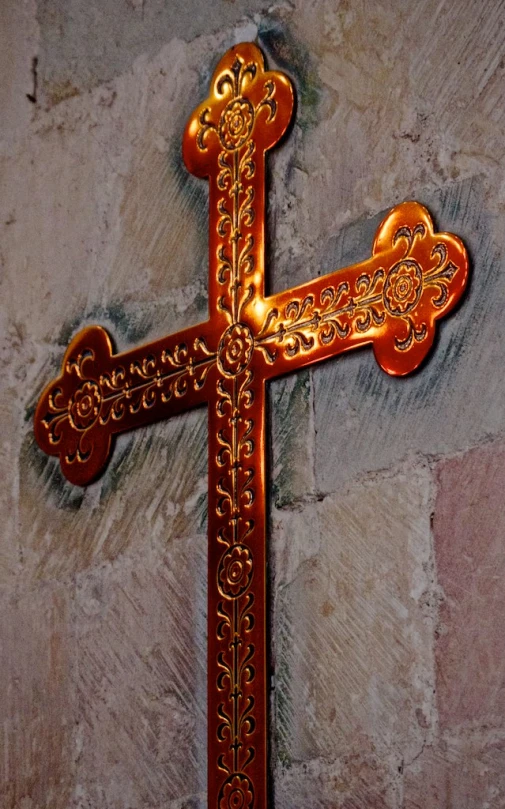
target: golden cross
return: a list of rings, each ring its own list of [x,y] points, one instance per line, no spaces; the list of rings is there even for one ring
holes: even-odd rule
[[[208,809],[267,809],[267,738],[265,384],[271,378],[370,343],[379,364],[390,375],[404,375],[415,370],[428,354],[435,336],[435,322],[453,308],[465,288],[468,274],[467,252],[457,236],[435,232],[429,212],[417,202],[405,202],[391,210],[378,229],[369,259],[267,298],[264,293],[265,187],[265,153],[279,141],[290,123],[295,99],[290,80],[280,72],[264,70],[263,56],[256,46],[248,42],[230,49],[220,60],[212,79],[210,96],[192,114],[184,133],[183,156],[189,171],[210,181],[209,254],[209,320],[128,352],[115,355],[107,332],[97,325],[77,333],[66,352],[60,376],[43,391],[35,416],[35,435],[43,451],[59,456],[63,473],[73,484],[86,485],[105,467],[114,434],[160,420],[200,404],[208,403],[209,453],[208,488]]]

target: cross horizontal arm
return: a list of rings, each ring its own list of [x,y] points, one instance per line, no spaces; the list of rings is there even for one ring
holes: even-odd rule
[[[64,357],[61,375],[48,385],[40,398],[35,417],[35,436],[42,449],[52,455],[59,455],[62,471],[73,484],[82,485],[88,483],[101,471],[110,453],[111,439],[114,434],[154,422],[201,404],[207,400],[208,380],[215,373],[217,340],[209,321],[128,352],[113,354],[112,343],[106,331],[99,326],[87,327],[73,339]]]
[[[377,361],[386,372],[393,375],[404,375],[415,370],[424,359],[432,346],[435,334],[435,322],[453,308],[463,292],[468,277],[468,259],[466,250],[459,239],[451,234],[434,232],[432,220],[427,210],[418,203],[408,202],[394,208],[379,227],[374,243],[371,258],[364,262],[329,274],[295,288],[267,298],[255,307],[255,319],[261,314],[261,326],[256,328],[255,347],[263,357],[265,378],[273,377],[366,344],[372,343]]]

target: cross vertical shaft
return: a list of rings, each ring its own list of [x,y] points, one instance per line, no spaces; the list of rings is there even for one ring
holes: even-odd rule
[[[265,71],[262,53],[250,42],[228,50],[215,69],[209,97],[194,111],[184,133],[183,157],[190,172],[209,179],[209,320],[132,351],[114,354],[110,338],[100,326],[87,327],[73,339],[65,355],[61,374],[42,392],[35,416],[35,433],[40,446],[49,454],[58,455],[64,475],[75,484],[85,485],[101,471],[110,453],[114,434],[172,416],[198,404],[208,404],[209,443],[208,526],[208,809],[267,809],[266,487],[265,386],[268,379],[371,343],[378,363],[389,374],[404,375],[416,369],[431,350],[437,321],[454,307],[465,289],[469,262],[462,242],[452,234],[435,232],[429,212],[415,201],[393,208],[380,225],[368,260],[267,298],[264,291],[265,255],[265,153],[281,139],[291,120],[295,96],[289,79],[277,71]]]
[[[294,101],[291,83],[281,74],[264,71],[263,58],[255,45],[243,45],[225,54],[214,74],[211,95],[194,113],[186,128],[182,150],[188,170],[210,179],[209,257],[209,316],[223,318],[226,327],[219,343],[217,365],[220,373],[214,401],[209,401],[209,580],[208,686],[209,806],[229,807],[242,806],[267,807],[267,703],[265,461],[265,376],[254,367],[254,334],[264,297],[265,152],[282,137],[291,119]]]

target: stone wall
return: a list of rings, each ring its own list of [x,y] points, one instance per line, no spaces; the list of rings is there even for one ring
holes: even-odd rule
[[[272,787],[276,809],[502,809],[505,805],[505,507],[505,377],[502,351],[505,335],[505,3],[501,0],[280,0],[4,0],[0,5],[0,210],[1,366],[0,717],[0,806],[4,809],[184,809],[204,806],[206,785],[206,416],[200,410],[121,438],[104,477],[84,490],[71,486],[34,444],[31,420],[40,390],[57,371],[70,336],[88,322],[108,327],[119,351],[204,319],[207,305],[207,185],[185,173],[180,152],[182,129],[195,104],[205,96],[212,69],[225,48],[241,40],[257,40],[271,65],[289,72],[298,88],[297,120],[289,138],[270,160],[269,223],[270,289],[278,290],[368,256],[376,227],[386,209],[407,198],[427,204],[441,229],[460,234],[472,255],[472,286],[457,313],[442,324],[435,352],[421,372],[405,379],[389,379],[366,350],[277,382],[270,389],[270,564],[272,608]]]

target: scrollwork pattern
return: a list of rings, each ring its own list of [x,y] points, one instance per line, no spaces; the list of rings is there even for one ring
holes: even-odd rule
[[[254,345],[262,351],[268,364],[273,364],[281,351],[287,358],[310,352],[316,345],[327,346],[338,340],[345,342],[353,334],[379,340],[382,332],[394,328],[394,321],[400,321],[407,332],[407,337],[397,336],[393,339],[397,352],[406,352],[416,343],[424,342],[428,335],[428,325],[416,316],[422,297],[429,297],[429,308],[436,310],[444,307],[449,297],[449,286],[458,268],[448,257],[447,246],[441,241],[435,243],[431,251],[431,263],[422,262],[416,257],[415,242],[429,237],[425,225],[420,223],[412,228],[405,224],[397,230],[393,239],[393,247],[405,240],[406,250],[400,259],[363,272],[351,279],[326,286],[317,294],[312,292],[299,298],[294,297],[280,309],[275,307],[268,309]]]
[[[40,443],[54,453],[60,451],[66,466],[77,463],[83,476],[88,474],[84,468],[89,462],[98,443],[105,444],[101,434],[109,436],[121,429],[122,423],[142,416],[155,407],[161,407],[202,389],[210,371],[216,365],[217,353],[209,350],[204,338],[195,338],[190,345],[183,342],[169,348],[160,347],[129,360],[127,354],[121,355],[114,361],[106,333],[99,327],[90,327],[75,338],[67,353],[61,377],[49,387],[39,402],[37,421]],[[100,470],[96,465],[90,476]]]

